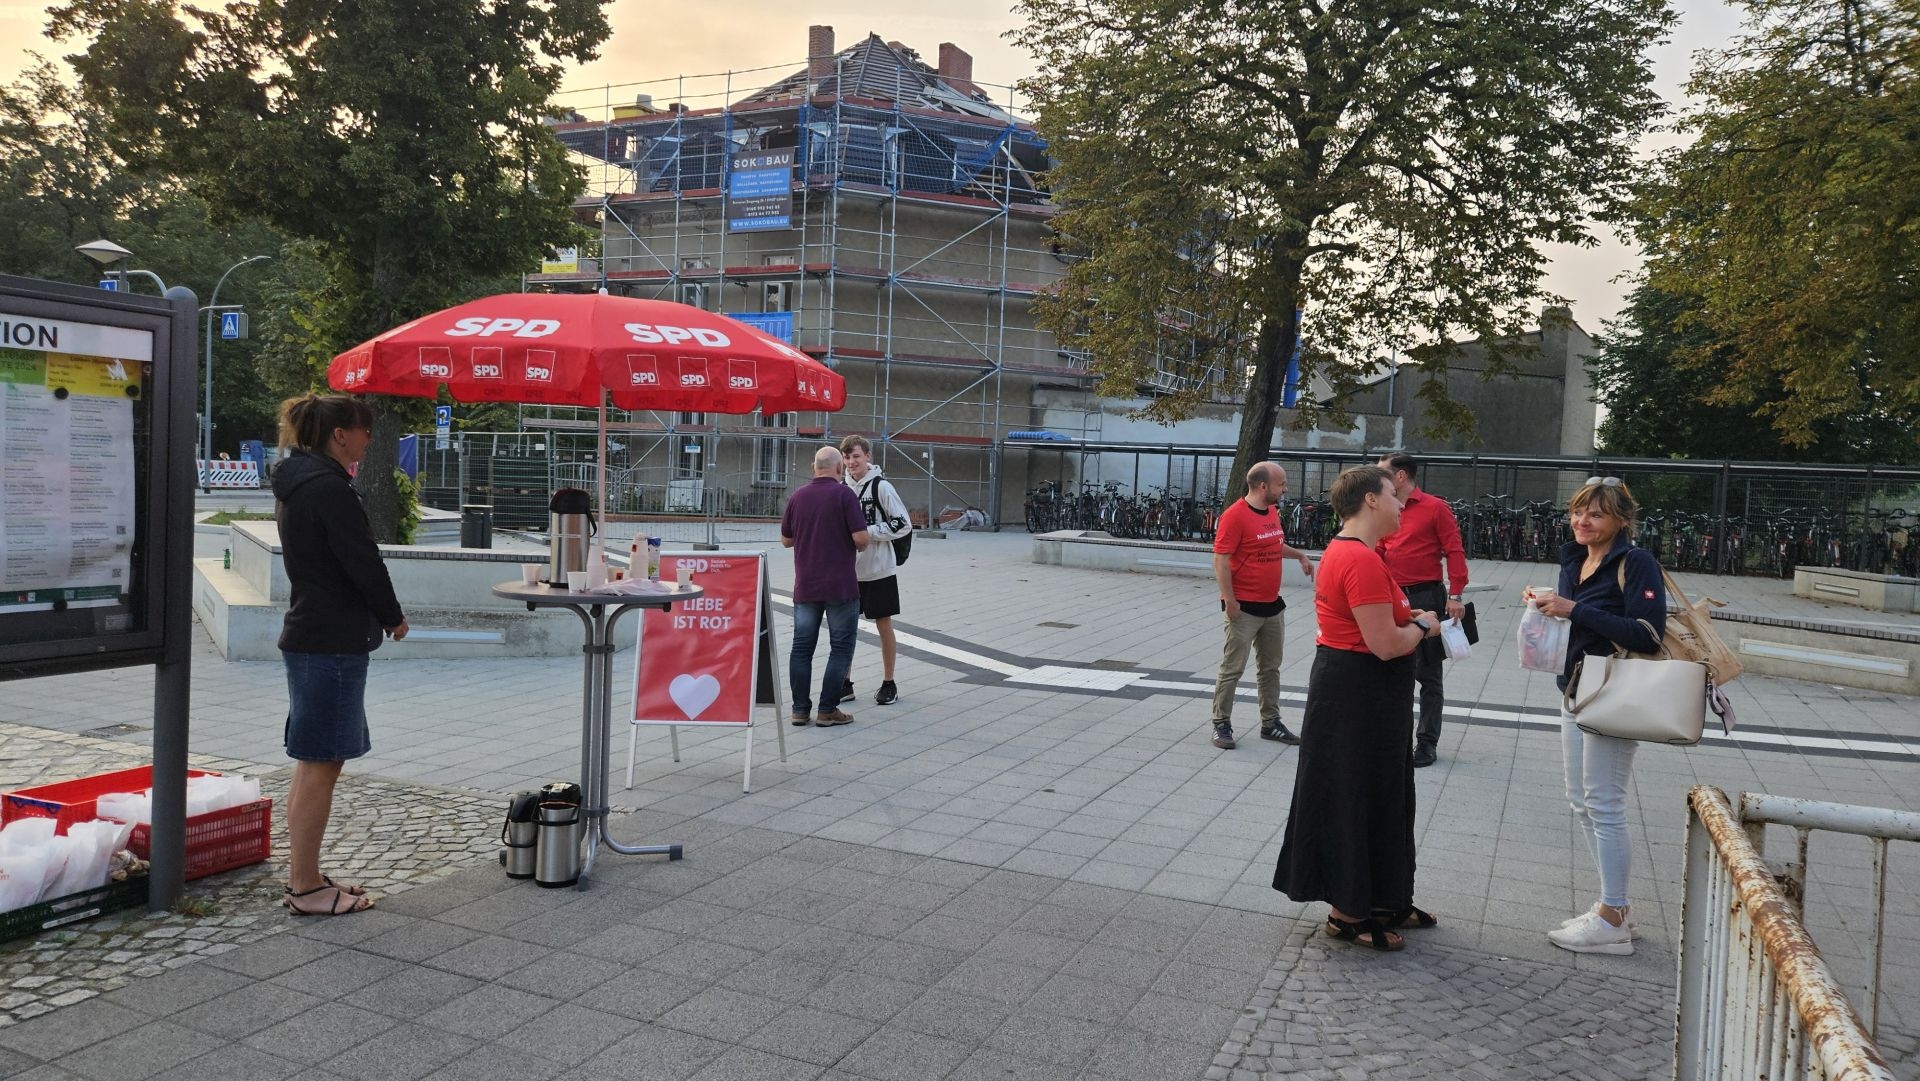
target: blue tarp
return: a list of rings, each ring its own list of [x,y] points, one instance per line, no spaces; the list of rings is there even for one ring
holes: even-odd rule
[[[1012,440],[1058,442],[1071,442],[1072,438],[1064,434],[1047,430],[1035,430],[1031,431],[1016,431],[1008,433],[1007,439]]]
[[[398,442],[397,455],[397,467],[412,480],[417,481],[420,473],[419,460],[419,440],[417,435],[410,434],[401,437]]]

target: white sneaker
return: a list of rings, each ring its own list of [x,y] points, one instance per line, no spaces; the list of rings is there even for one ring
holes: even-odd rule
[[[1596,913],[1591,912],[1578,917],[1571,925],[1550,932],[1548,937],[1554,945],[1573,952],[1618,955],[1632,955],[1633,951],[1631,931],[1627,925],[1614,927]]]
[[[1561,928],[1569,928],[1581,921],[1589,914],[1598,915],[1602,902],[1595,902],[1593,906],[1585,913],[1571,917],[1562,921]],[[1633,938],[1639,938],[1637,921],[1632,920],[1630,913],[1625,925],[1633,934]]]

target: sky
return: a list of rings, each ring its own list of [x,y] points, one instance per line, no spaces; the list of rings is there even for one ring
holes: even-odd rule
[[[953,4],[951,14],[928,13],[948,5],[902,3],[898,0],[821,0],[802,6],[787,0],[712,0],[680,6],[668,17],[660,4],[615,0],[608,9],[613,32],[597,59],[568,72],[562,100],[590,116],[607,103],[622,103],[643,92],[661,104],[682,99],[694,108],[718,104],[727,93],[756,89],[804,66],[809,24],[826,24],[835,28],[837,48],[846,48],[871,32],[914,48],[932,64],[942,42],[952,42],[974,56],[974,79],[1004,100],[1005,88],[1032,73],[1029,57],[1004,36],[1017,22],[1004,0],[979,6]],[[1551,246],[1547,288],[1570,299],[1577,322],[1594,334],[1622,307],[1626,286],[1617,278],[1637,266],[1637,254],[1603,230],[1601,246],[1587,249]],[[1739,28],[1739,14],[1723,0],[1672,0],[1682,17],[1669,42],[1653,52],[1658,88],[1671,103],[1680,103],[1694,52],[1724,45]],[[43,38],[46,4],[0,2],[0,79],[11,80],[25,62],[28,49],[56,56],[62,51]],[[1649,138],[1647,149],[1671,144],[1671,136]]]

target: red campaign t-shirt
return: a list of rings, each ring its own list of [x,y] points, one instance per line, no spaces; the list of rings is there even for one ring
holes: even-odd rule
[[[1285,535],[1276,509],[1271,505],[1264,513],[1257,511],[1242,498],[1230,505],[1217,520],[1213,552],[1230,556],[1232,590],[1236,601],[1270,604],[1278,598],[1281,584],[1282,549]]]
[[[1321,557],[1315,579],[1315,603],[1319,629],[1315,644],[1356,652],[1370,652],[1352,614],[1353,608],[1369,604],[1392,603],[1394,625],[1403,626],[1411,622],[1411,608],[1403,591],[1398,588],[1379,554],[1359,540],[1336,537],[1328,543]]]

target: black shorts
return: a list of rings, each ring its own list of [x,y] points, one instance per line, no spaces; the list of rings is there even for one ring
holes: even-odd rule
[[[858,582],[859,587],[861,614],[868,619],[876,619],[898,615],[901,610],[896,576],[889,576],[880,580]]]

